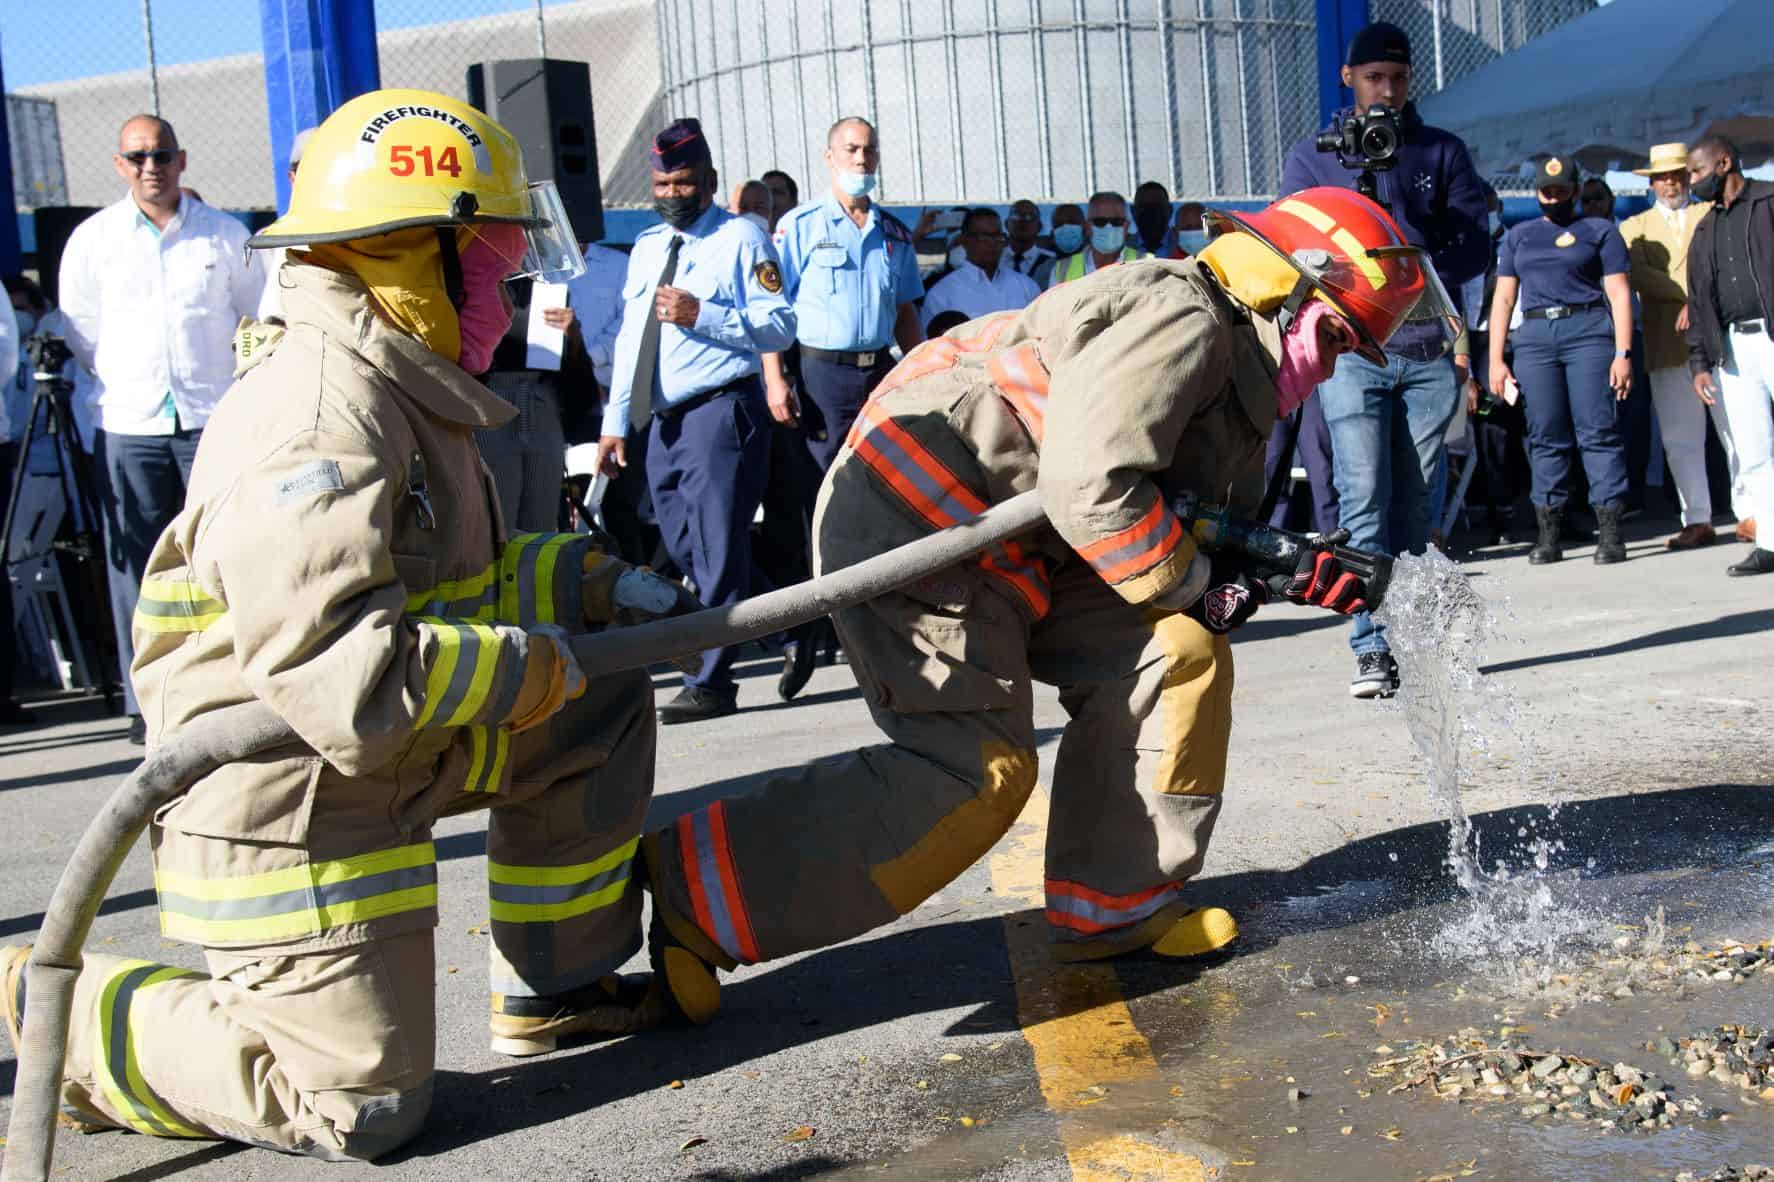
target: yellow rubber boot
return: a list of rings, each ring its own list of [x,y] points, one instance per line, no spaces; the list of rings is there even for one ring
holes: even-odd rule
[[[1177,919],[1173,925],[1148,947],[1155,955],[1168,958],[1189,958],[1205,956],[1218,952],[1237,940],[1238,930],[1235,919],[1227,910],[1217,907],[1206,907],[1191,911]]]

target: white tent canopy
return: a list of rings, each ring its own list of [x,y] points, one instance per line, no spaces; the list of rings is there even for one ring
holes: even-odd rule
[[[1774,0],[1617,0],[1560,26],[1456,82],[1418,104],[1425,121],[1457,133],[1466,141],[1482,174],[1495,175],[1515,170],[1531,159],[1555,153],[1574,154],[1588,170],[1643,165],[1650,144],[1674,141],[1692,142],[1709,131],[1726,134],[1739,144],[1750,166],[1774,156]]]

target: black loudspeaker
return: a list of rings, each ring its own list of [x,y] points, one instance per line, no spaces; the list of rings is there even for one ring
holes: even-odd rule
[[[588,63],[550,59],[522,59],[473,64],[467,70],[468,101],[510,131],[521,147],[530,181],[553,180],[558,188],[579,242],[596,242],[605,235]]]
[[[98,211],[99,207],[70,206],[66,207],[41,207],[32,212],[36,242],[34,260],[42,290],[51,304],[59,303],[59,265],[68,240],[77,226]]]

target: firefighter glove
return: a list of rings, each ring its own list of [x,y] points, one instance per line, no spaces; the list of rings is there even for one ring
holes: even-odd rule
[[[569,634],[557,624],[541,624],[525,630],[525,664],[522,684],[506,726],[513,733],[521,732],[544,722],[561,709],[567,701],[579,698],[586,690],[586,678],[573,653]]]
[[[1319,607],[1344,614],[1352,614],[1366,610],[1366,584],[1361,578],[1345,570],[1333,552],[1334,541],[1321,538],[1314,540],[1312,548],[1302,553],[1293,575],[1286,582],[1280,593],[1295,603]]]
[[[1209,632],[1218,635],[1227,633],[1245,623],[1269,597],[1269,590],[1265,584],[1247,573],[1245,565],[1233,556],[1216,554],[1209,557],[1209,567],[1206,588],[1194,602],[1182,608],[1182,613],[1202,624]]]

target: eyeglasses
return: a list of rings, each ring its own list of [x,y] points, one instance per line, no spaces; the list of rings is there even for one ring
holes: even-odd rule
[[[1096,227],[1119,226],[1126,226],[1126,217],[1092,217],[1088,219],[1091,224]]]
[[[150,159],[156,166],[164,167],[172,163],[178,155],[178,149],[161,148],[153,150],[137,150],[118,154],[137,169],[142,169]]]

